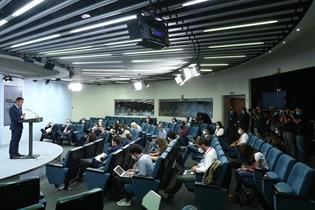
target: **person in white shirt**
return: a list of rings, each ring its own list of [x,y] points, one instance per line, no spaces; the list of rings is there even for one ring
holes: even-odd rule
[[[230,145],[230,146],[234,147],[239,146],[242,144],[246,144],[248,141],[248,133],[247,135],[245,126],[241,125],[240,125],[238,130],[238,134],[240,135],[239,139],[238,139]]]
[[[224,134],[224,129],[223,125],[221,121],[217,121],[216,123],[216,127],[215,134],[217,137],[223,136]]]
[[[137,122],[132,122],[131,124],[131,128],[135,129],[136,131],[141,132],[142,130],[141,126],[136,123]]]
[[[229,146],[225,148],[224,149],[226,153],[227,153],[230,158],[235,158],[240,159],[240,153],[239,146],[241,146],[243,144],[247,144],[248,140],[248,134],[246,133],[247,129],[244,125],[239,125],[238,132],[238,134],[241,136]]]
[[[204,151],[203,159],[196,165],[194,166],[189,170],[185,170],[184,174],[182,175],[177,176],[176,182],[173,184],[169,185],[166,189],[160,190],[157,192],[164,198],[172,197],[181,187],[183,182],[190,183],[194,183],[195,181],[195,173],[204,173],[212,164],[216,159],[217,161],[217,154],[214,148],[210,147],[210,138],[207,138],[200,136],[196,139],[196,145]]]
[[[162,124],[159,124],[158,127],[159,131],[158,136],[159,138],[163,138],[166,139],[167,135],[167,133],[165,129],[163,128]]]

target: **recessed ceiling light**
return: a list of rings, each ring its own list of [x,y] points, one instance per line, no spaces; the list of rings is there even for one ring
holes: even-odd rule
[[[52,35],[36,39],[34,39],[30,41],[23,42],[18,44],[12,45],[11,48],[14,48],[24,46],[30,44],[39,42],[51,39],[60,37],[62,35],[58,34],[53,34],[55,35]]]
[[[267,52],[272,53],[272,51],[270,50]]]
[[[218,56],[204,57],[204,59],[218,59],[233,58],[244,58],[248,56],[244,55],[236,55],[234,56]]]
[[[137,15],[132,15],[130,16],[124,17],[108,21],[103,22],[101,23],[95,24],[80,28],[75,29],[70,31],[70,33],[76,33],[84,31],[93,29],[101,27],[110,25],[126,21],[136,19],[137,17]]]
[[[59,59],[70,59],[85,58],[89,58],[93,57],[91,58],[98,57],[105,57],[112,56],[112,54],[94,54],[89,55],[85,55],[71,56],[59,57]]]
[[[83,49],[92,48],[92,46],[85,46],[81,47],[71,48],[56,50],[50,51],[41,52],[38,54],[46,54],[60,52],[69,51]]]
[[[83,69],[80,71],[85,72],[121,72],[126,70],[123,69]]]
[[[86,13],[87,14],[82,14],[81,17],[83,19],[87,19],[91,17],[91,15]]]
[[[121,61],[93,61],[89,62],[72,62],[73,65],[80,65],[95,64],[118,64],[123,62]]]
[[[51,53],[47,53],[43,55],[49,56],[58,55],[67,54],[72,53],[70,54],[76,53],[90,51],[99,50],[103,48],[90,48],[86,49],[73,50],[65,51]]]
[[[104,44],[106,46],[108,46],[117,45],[130,43],[137,42],[141,41],[141,39],[136,39],[132,40],[128,40],[122,41],[112,42]]]
[[[218,48],[233,47],[247,46],[256,45],[260,45],[265,43],[263,42],[253,42],[251,43],[243,43],[233,44],[221,45],[209,46],[209,48]]]
[[[279,21],[277,20],[272,20],[270,21],[256,22],[252,23],[236,25],[232,26],[221,27],[210,29],[204,30],[204,32],[210,32],[226,30],[233,29],[249,27],[263,25],[276,23]]]
[[[143,54],[157,53],[170,52],[174,52],[183,51],[183,49],[167,49],[163,50],[159,50],[145,51],[141,51],[133,52],[123,53],[124,55],[128,55]]]
[[[201,72],[212,72],[214,70],[210,69],[200,69]]]
[[[188,2],[187,2],[182,5],[183,7],[188,6],[194,5],[200,3],[208,1],[209,0],[193,0]]]
[[[199,65],[203,67],[216,66],[229,66],[229,64],[225,63],[215,63],[211,64],[201,64]]]
[[[301,29],[299,28],[297,28],[296,31],[301,31]]]
[[[6,19],[2,19],[0,22],[0,27],[4,25],[8,22]]]
[[[39,4],[45,0],[34,0],[32,1],[16,11],[12,14],[13,17],[17,17],[31,9]]]
[[[286,41],[282,41],[282,44],[286,44]]]

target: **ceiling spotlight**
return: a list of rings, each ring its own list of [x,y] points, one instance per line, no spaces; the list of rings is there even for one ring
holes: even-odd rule
[[[141,81],[136,81],[132,84],[133,86],[133,88],[137,91],[144,89],[143,88],[143,82]]]
[[[296,29],[297,33],[298,32],[302,30],[299,28]]]
[[[270,51],[269,49],[268,53],[272,53],[271,49]]]
[[[91,15],[86,13],[87,14],[82,14],[81,17],[83,19],[87,19],[91,17]]]
[[[7,75],[3,77],[3,81],[7,83],[13,82],[13,80],[12,76]]]
[[[283,41],[282,44],[286,44],[286,41]]]
[[[50,79],[47,79],[45,83],[46,85],[50,83]]]
[[[77,82],[75,83],[71,83],[68,85],[68,89],[72,91],[77,91],[75,92],[80,91],[81,91],[83,87],[81,83]]]
[[[178,85],[183,82],[182,76],[180,74],[176,76],[175,79],[175,80]]]

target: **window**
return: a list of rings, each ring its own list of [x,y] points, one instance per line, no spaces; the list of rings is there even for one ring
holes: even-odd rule
[[[152,99],[132,99],[124,100],[119,99],[115,100],[115,115],[130,116],[145,116],[150,115],[150,116],[154,115],[154,100]]]

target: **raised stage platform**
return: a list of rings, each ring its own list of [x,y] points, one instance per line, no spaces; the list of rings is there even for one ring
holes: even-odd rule
[[[58,157],[63,152],[63,148],[59,145],[47,142],[33,141],[33,154],[37,154],[41,156],[35,159],[10,159],[8,151],[9,151],[9,145],[0,146],[0,180],[25,173],[25,172],[29,172],[42,166]],[[20,154],[28,155],[28,142],[20,142],[19,149]]]

